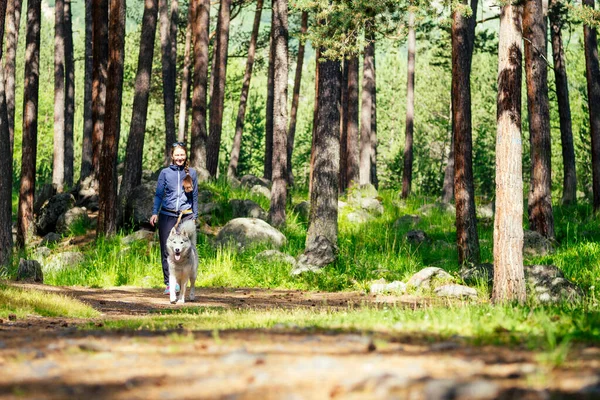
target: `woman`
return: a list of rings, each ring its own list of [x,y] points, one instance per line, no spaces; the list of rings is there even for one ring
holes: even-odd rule
[[[167,261],[167,255],[166,243],[170,232],[181,214],[181,222],[190,219],[196,220],[198,215],[198,197],[197,172],[189,166],[185,144],[177,141],[173,146],[171,152],[172,164],[161,171],[158,179],[150,225],[154,226],[158,222],[159,235],[164,282],[166,286],[164,293],[169,295],[169,269]]]

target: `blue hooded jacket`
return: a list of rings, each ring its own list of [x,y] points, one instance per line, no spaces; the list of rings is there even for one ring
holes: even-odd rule
[[[180,211],[192,209],[193,214],[193,218],[197,220],[198,212],[198,196],[197,173],[195,169],[189,167],[189,173],[193,182],[193,189],[191,193],[186,193],[183,187],[183,180],[186,176],[185,168],[173,164],[161,170],[158,180],[156,189],[152,214],[157,215],[160,208],[160,213],[172,216],[178,216]]]

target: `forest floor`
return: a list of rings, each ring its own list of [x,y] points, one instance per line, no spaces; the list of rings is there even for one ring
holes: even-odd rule
[[[73,399],[335,399],[561,399],[565,398],[590,399],[600,397],[600,347],[573,344],[566,360],[558,365],[545,363],[536,352],[522,347],[476,346],[457,340],[433,340],[422,335],[281,327],[219,331],[188,330],[183,323],[179,329],[164,331],[148,330],[102,329],[107,320],[137,318],[175,307],[160,290],[125,287],[106,289],[49,286],[38,284],[20,284],[16,286],[63,294],[79,299],[99,311],[102,316],[92,319],[75,319],[34,317],[0,320],[0,398]],[[357,292],[319,293],[298,291],[231,288],[200,288],[191,307],[218,307],[236,309],[268,310],[274,308],[301,308],[337,310],[391,302],[400,307],[421,307],[415,298],[374,297]]]

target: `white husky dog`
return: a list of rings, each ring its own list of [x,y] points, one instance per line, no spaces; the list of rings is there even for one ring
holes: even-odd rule
[[[189,301],[195,300],[195,281],[197,276],[198,262],[198,257],[196,245],[196,227],[194,221],[188,220],[181,223],[178,227],[174,227],[171,231],[167,240],[167,244],[169,272],[170,303],[176,303],[183,304],[185,301],[186,288],[188,280],[190,281],[190,288]],[[179,284],[180,288],[179,298],[176,297],[176,285]]]

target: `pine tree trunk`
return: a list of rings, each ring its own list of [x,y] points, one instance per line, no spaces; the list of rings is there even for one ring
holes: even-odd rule
[[[207,169],[212,177],[216,177],[218,168],[221,139],[224,103],[226,79],[228,50],[229,37],[230,17],[231,0],[221,0],[219,15],[219,29],[217,33],[215,50],[217,55],[214,73],[214,85],[210,104],[209,127],[209,133],[207,151]]]
[[[188,114],[187,113],[187,105],[189,94],[190,78],[191,52],[192,30],[191,26],[192,22],[192,12],[193,8],[189,5],[188,12],[188,22],[186,28],[186,36],[184,54],[184,61],[182,73],[180,103],[179,110],[178,141],[186,143]]]
[[[586,72],[588,95],[588,105],[589,111],[591,143],[592,165],[593,207],[595,212],[600,211],[600,70],[598,60],[597,30],[589,25],[584,25],[584,44],[586,63]],[[583,4],[593,9],[595,4],[595,0],[583,0]]]
[[[69,188],[73,187],[74,173],[74,128],[75,106],[75,73],[72,24],[71,0],[64,0],[64,24],[65,46],[65,118],[64,137],[65,141],[64,152],[64,184]]]
[[[509,4],[502,7],[500,20],[497,113],[496,163],[496,200],[494,228],[494,275],[492,301],[498,303],[513,301],[525,302],[525,284],[523,266],[523,230],[522,225],[523,205],[522,156],[521,129],[522,40],[521,16],[523,7]]]
[[[163,93],[165,128],[165,142],[164,165],[168,165],[170,161],[170,154],[172,143],[176,141],[175,124],[174,116],[175,112],[175,83],[173,79],[175,66],[173,65],[171,31],[171,22],[169,18],[169,5],[168,0],[159,0],[159,9],[161,54]]]
[[[454,142],[453,125],[451,122],[451,126],[449,134],[450,136],[450,143],[447,162],[444,174],[444,178],[441,198],[441,202],[447,204],[451,203],[454,199],[454,183],[455,169]],[[450,121],[452,121],[452,105],[450,105]],[[450,104],[453,102],[451,100]],[[451,94],[451,98],[453,97]]]
[[[120,131],[122,95],[124,64],[126,5],[125,0],[111,0],[110,5],[109,36],[109,56],[108,77],[106,95],[107,108],[105,124],[106,128],[103,140],[101,163],[101,172],[99,178],[99,208],[98,215],[97,236],[113,236],[117,230],[117,173],[116,169]]]
[[[258,0],[257,3],[248,51],[248,56],[243,81],[236,123],[235,133],[229,162],[227,176],[229,180],[237,177],[237,170],[241,148],[247,101],[255,58],[256,46],[258,36],[263,5],[263,0]]]
[[[92,116],[93,124],[92,145],[93,149],[92,164],[94,180],[98,179],[100,171],[100,161],[102,150],[102,144],[104,132],[104,125],[106,101],[106,88],[108,61],[108,0],[93,0],[93,62],[92,105]]]
[[[340,160],[339,183],[339,190],[342,194],[347,186],[346,178],[347,162],[347,149],[348,101],[348,59],[344,58],[341,64],[342,68],[340,95]]]
[[[556,87],[556,91],[559,113],[563,162],[563,186],[562,205],[574,204],[576,200],[577,183],[572,124],[567,74],[564,50],[561,31],[563,23],[561,13],[566,11],[561,10],[561,2],[556,0],[552,0],[549,14],[553,60],[553,65]]]
[[[529,228],[548,238],[554,238],[554,223],[552,211],[551,192],[551,167],[550,124],[546,56],[547,52],[546,27],[542,9],[542,0],[527,0],[524,7],[523,22],[524,50],[527,90],[530,139],[531,178],[528,202]]]
[[[359,136],[359,60],[357,56],[348,59],[348,105],[346,151],[346,177],[347,189],[360,182],[360,159]]]
[[[265,133],[265,152],[263,178],[270,180],[272,179],[273,135],[273,123],[274,93],[274,56],[273,27],[271,24],[271,30],[269,46],[269,59],[268,66],[267,89],[266,110]],[[274,16],[273,11],[271,19],[273,22]],[[275,0],[272,0],[272,5],[273,3]]]
[[[311,149],[309,167],[309,199],[312,193],[313,178],[315,161],[315,138],[317,130],[319,123],[318,117],[319,117],[318,111],[319,107],[319,87],[320,49],[317,49],[315,55],[315,89],[313,109],[313,122],[311,142]]]
[[[294,184],[294,178],[292,166],[292,157],[294,146],[297,119],[297,115],[299,103],[299,98],[305,49],[305,40],[301,37],[299,44],[293,91],[292,102],[290,116],[290,122],[288,134],[287,164],[288,176],[288,184],[292,187]],[[301,17],[301,27],[300,34],[302,35],[306,34],[308,26],[308,13],[304,10]]]
[[[6,33],[6,52],[4,60],[5,95],[7,106],[8,124],[10,139],[11,158],[13,153],[14,143],[15,102],[16,63],[16,59],[20,24],[22,5],[22,0],[8,0],[6,7]]]
[[[287,110],[288,78],[288,0],[274,0],[273,36],[274,58],[274,84],[273,119],[273,141],[272,180],[271,199],[269,213],[269,219],[272,226],[279,227],[285,225],[286,220],[287,182],[288,177],[287,170],[287,160],[288,114]]]
[[[93,30],[92,9],[92,0],[85,0],[85,39],[84,62],[84,93],[83,116],[82,154],[81,161],[80,181],[82,181],[92,173],[92,158],[93,152],[92,139],[93,131],[92,108],[92,86],[93,80],[92,76],[93,66],[93,54],[92,50],[93,46],[92,37]]]
[[[28,0],[25,66],[25,76],[23,106],[23,117],[21,171],[21,176],[17,222],[17,247],[22,248],[29,242],[33,234],[33,227],[34,215],[33,206],[35,189],[36,173],[37,137],[39,81],[39,66],[41,11],[41,0]]]
[[[479,262],[480,256],[474,195],[472,160],[471,92],[470,83],[471,66],[474,42],[475,18],[477,6],[477,1],[472,1],[473,15],[468,18],[459,10],[453,11],[452,38],[452,99],[454,138],[454,154],[455,164],[454,187],[456,210],[456,222],[458,259],[460,266],[466,263],[475,264]],[[463,0],[463,5],[467,5],[467,0]]]
[[[409,12],[408,37],[408,56],[407,79],[407,95],[406,122],[405,139],[403,172],[401,197],[405,199],[410,195],[412,183],[413,155],[413,142],[414,120],[414,92],[415,70],[416,37],[414,24],[415,17],[413,11]]]
[[[333,244],[337,246],[338,222],[338,208],[339,140],[340,136],[339,127],[339,112],[338,103],[341,89],[340,85],[341,79],[340,62],[327,60],[320,63],[319,67],[318,98],[318,124],[314,138],[314,167],[312,189],[310,196],[310,214],[306,242],[307,249],[316,242],[319,236],[323,236]]]
[[[123,177],[119,193],[119,203],[118,212],[121,213],[124,209],[127,200],[132,189],[141,184],[142,172],[143,151],[149,99],[154,51],[154,40],[156,32],[158,8],[158,0],[145,0],[145,6],[142,21],[142,27],[135,85],[135,89],[129,135],[128,134]],[[118,221],[122,222],[122,215],[118,215]]]
[[[371,129],[370,142],[371,146],[370,159],[370,180],[377,190],[378,189],[377,164],[377,124],[376,101],[376,94],[377,90],[376,85],[376,68],[375,47],[373,50],[373,84],[372,101],[371,124]],[[375,45],[373,42],[373,47]]]
[[[58,192],[62,192],[64,184],[65,146],[65,46],[64,21],[64,0],[56,0],[54,9],[55,13],[54,60],[54,111],[53,166],[52,183]]]
[[[197,169],[206,169],[207,125],[207,96],[209,49],[209,22],[210,0],[192,0],[191,4],[194,8],[193,13],[193,21],[192,25],[194,54],[194,65],[192,103],[191,151],[190,164]]]
[[[0,266],[8,267],[11,263],[13,243],[12,232],[12,188],[13,160],[9,127],[9,119],[6,99],[4,69],[0,67]],[[0,4],[0,39],[4,42],[4,32],[6,9],[6,1]],[[2,60],[3,49],[0,45],[0,60]]]
[[[367,28],[366,37],[367,43],[364,49],[362,92],[361,112],[360,143],[360,185],[371,183],[371,141],[371,128],[372,104],[374,88],[374,68],[373,64],[374,50],[373,39],[374,41],[373,33],[368,30],[372,28]]]

